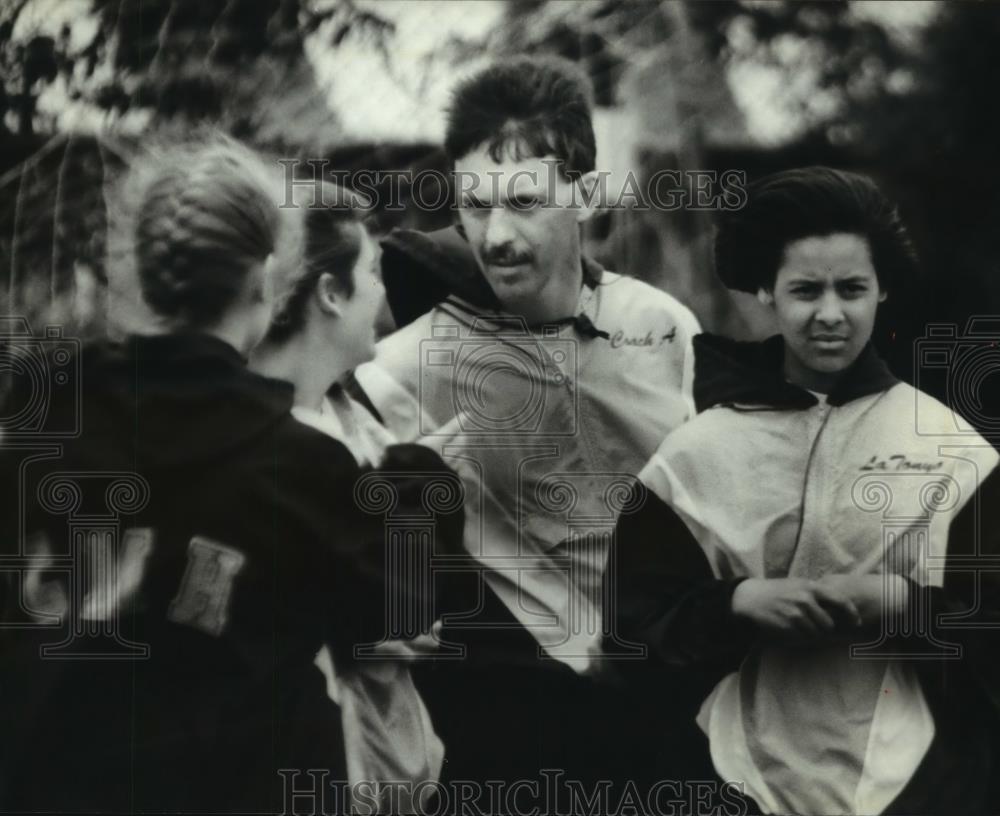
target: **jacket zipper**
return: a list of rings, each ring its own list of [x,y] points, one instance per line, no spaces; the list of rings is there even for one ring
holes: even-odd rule
[[[826,413],[813,440],[807,460],[802,485],[802,499],[800,505],[800,521],[793,549],[788,563],[790,568],[798,552],[806,517],[806,506],[808,487],[812,465],[820,439],[826,427],[834,409],[832,406],[827,405]]]

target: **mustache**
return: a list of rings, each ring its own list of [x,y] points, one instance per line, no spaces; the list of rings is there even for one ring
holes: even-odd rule
[[[499,248],[500,249],[487,250],[482,253],[482,262],[487,265],[511,265],[528,264],[534,259],[530,253],[518,252],[509,249]]]

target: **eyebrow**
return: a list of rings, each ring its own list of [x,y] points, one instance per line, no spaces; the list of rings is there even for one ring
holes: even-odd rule
[[[873,281],[869,277],[862,275],[852,275],[852,276],[835,280],[834,285],[851,284],[869,284]],[[805,277],[794,278],[788,282],[788,286],[799,285],[821,285],[825,284],[825,280]]]
[[[468,206],[475,207],[481,207],[504,206],[510,204],[517,206],[524,206],[531,203],[544,204],[548,201],[545,190],[532,187],[506,195],[504,190],[499,191],[500,197],[497,203],[491,204],[486,203],[474,192],[463,192],[463,203]]]

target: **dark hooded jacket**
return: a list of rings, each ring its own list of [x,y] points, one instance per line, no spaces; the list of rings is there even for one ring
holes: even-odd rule
[[[381,640],[384,633],[383,517],[361,512],[353,496],[360,469],[344,445],[291,418],[292,386],[248,372],[239,353],[215,337],[192,335],[137,338],[84,350],[78,396],[52,405],[49,426],[56,427],[59,413],[79,411],[81,434],[54,447],[6,441],[0,451],[5,519],[21,518],[25,535],[6,540],[7,592],[0,695],[5,719],[0,774],[0,811],[232,812],[285,810],[293,775],[295,789],[310,788],[309,769],[326,772],[326,783],[347,779],[339,711],[327,696],[324,679],[312,661],[322,644],[349,662],[353,645]],[[337,812],[331,793],[324,812]]]

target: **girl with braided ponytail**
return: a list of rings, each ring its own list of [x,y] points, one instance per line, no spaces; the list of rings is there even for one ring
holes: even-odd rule
[[[247,370],[246,357],[266,332],[272,316],[278,255],[289,239],[267,168],[257,155],[232,140],[215,138],[140,157],[118,193],[112,262],[115,317],[126,333],[120,341],[83,349],[78,400],[49,406],[52,414],[79,412],[80,435],[63,443],[61,454],[22,466],[24,551],[34,557],[0,622],[18,624],[0,667],[4,729],[0,761],[0,811],[9,812],[281,812],[312,769],[334,781],[347,779],[340,714],[313,659],[324,645],[347,652],[354,643],[378,641],[384,631],[383,520],[360,513],[352,499],[359,463],[344,444],[292,417],[297,386]],[[101,532],[73,540],[82,518],[43,507],[46,479],[56,473],[74,483],[81,513],[108,520]],[[109,506],[121,481],[135,499],[124,509]],[[339,812],[337,791],[331,791],[323,812]],[[61,572],[46,568],[54,556],[62,559]]]
[[[112,310],[111,320],[126,329],[144,333],[207,332],[225,337],[245,356],[266,332],[273,306],[273,271],[281,221],[268,171],[259,157],[231,139],[215,135],[207,144],[196,143],[148,153],[136,161],[112,204],[112,228],[109,235],[111,293],[117,297],[119,308]]]

